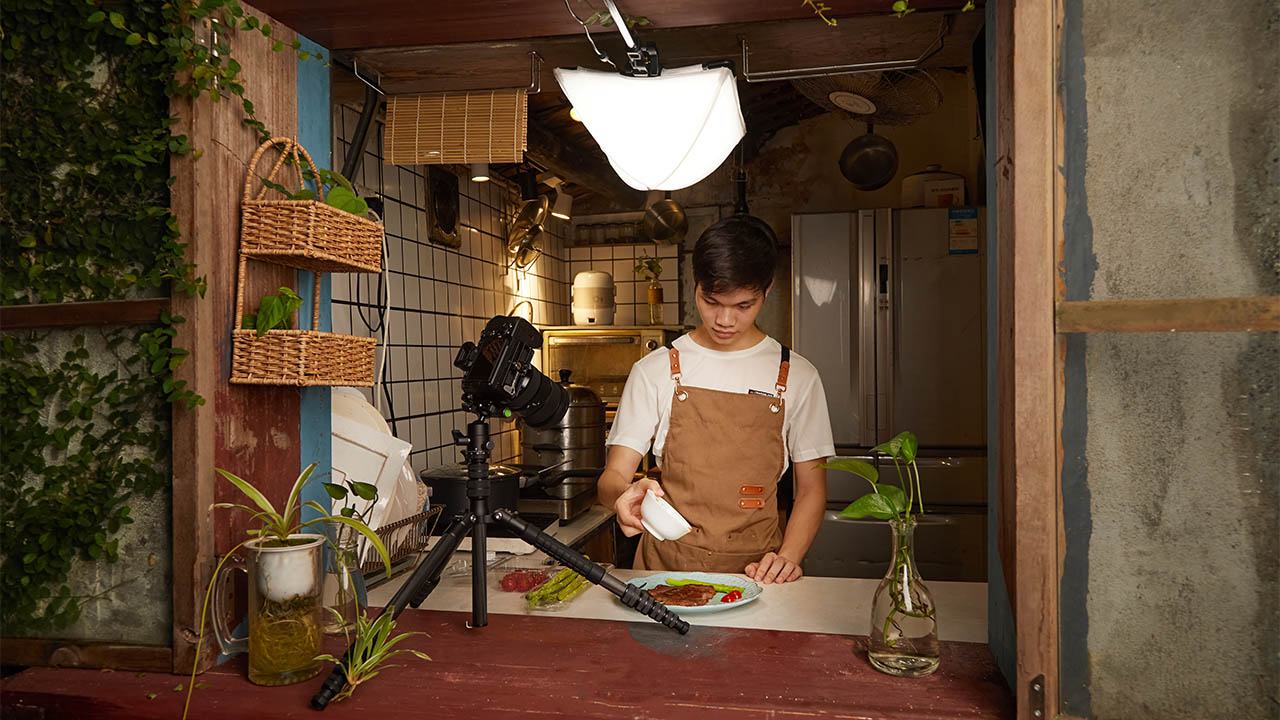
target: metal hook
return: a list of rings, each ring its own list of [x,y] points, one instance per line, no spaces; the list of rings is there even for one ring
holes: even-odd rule
[[[529,53],[531,60],[531,81],[526,94],[529,95],[538,94],[540,91],[540,73],[542,62],[541,56],[534,50]]]
[[[381,95],[386,96],[386,93],[379,87],[380,81],[380,73],[378,77],[378,84],[371,82],[359,74],[358,69],[358,60],[353,57],[352,60],[352,71],[354,75],[372,89]]]

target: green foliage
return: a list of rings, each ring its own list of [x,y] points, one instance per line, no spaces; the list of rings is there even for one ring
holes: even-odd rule
[[[346,679],[344,687],[334,698],[334,702],[339,702],[351,696],[359,685],[372,679],[389,666],[385,663],[398,655],[409,654],[424,660],[432,660],[429,656],[417,650],[394,647],[399,643],[413,636],[425,636],[425,632],[409,632],[391,636],[396,624],[393,613],[381,612],[377,618],[371,620],[363,608],[357,617],[354,641],[347,632],[348,654],[341,659],[329,654],[318,655],[317,659],[326,660],[340,665],[343,669]],[[326,608],[341,621],[343,616],[332,608]]]
[[[640,257],[636,259],[633,270],[634,273],[649,281],[655,281],[660,277],[662,270],[661,261],[657,258],[648,256],[647,253],[642,253]]]
[[[319,168],[319,182],[326,187],[324,202],[333,207],[364,217],[368,214],[369,209],[366,201],[356,193],[352,184],[341,174],[327,169]],[[316,192],[306,187],[291,192],[284,185],[262,178],[263,185],[280,193],[292,200],[316,200]],[[305,179],[315,181],[318,177],[309,167],[302,172]],[[287,162],[292,163],[292,157]]]
[[[291,319],[293,314],[302,305],[302,299],[294,291],[287,287],[279,287],[280,296],[268,295],[263,298],[259,306],[258,314],[244,314],[241,323],[241,329],[256,329],[258,337],[264,336],[269,330],[278,329],[289,329],[292,325]]]
[[[185,135],[175,134],[169,103],[176,97],[237,98],[249,125],[262,139],[270,135],[244,94],[240,65],[231,55],[228,40],[238,32],[259,34],[279,52],[287,45],[272,38],[271,27],[248,15],[236,0],[111,1],[105,0],[9,0],[0,19],[0,284],[0,304],[56,303],[204,293],[205,282],[186,259],[177,218],[170,213],[171,157],[197,153]],[[77,619],[80,599],[65,583],[74,562],[115,560],[118,528],[129,521],[127,499],[135,492],[150,494],[168,481],[152,460],[169,456],[169,433],[140,418],[169,412],[156,398],[193,407],[205,402],[172,375],[188,353],[171,345],[181,318],[165,316],[160,327],[117,331],[108,340],[119,365],[111,372],[96,371],[79,350],[54,363],[38,358],[39,336],[6,334],[2,369],[6,418],[3,479],[4,515],[2,616],[7,634],[63,628]],[[291,46],[301,60],[312,57],[294,40]]]
[[[248,533],[257,537],[269,537],[281,545],[288,545],[289,536],[309,527],[326,523],[337,523],[363,535],[379,553],[383,560],[389,577],[391,563],[385,546],[377,534],[360,519],[341,515],[335,516],[315,502],[300,503],[301,492],[317,465],[313,462],[297,478],[282,509],[277,511],[273,504],[252,484],[225,470],[215,469],[219,474],[230,482],[252,502],[255,507],[232,503],[218,503],[213,507],[237,509],[249,514],[261,523],[261,527]],[[301,522],[301,511],[304,506],[319,512],[319,517],[306,522]]]
[[[4,441],[0,446],[0,503],[5,508],[0,536],[4,582],[0,586],[0,605],[7,634],[15,629],[45,631],[66,627],[79,617],[81,599],[66,583],[68,570],[78,561],[115,561],[119,552],[117,531],[133,521],[126,503],[135,493],[150,496],[170,482],[166,466],[152,459],[169,455],[168,406],[155,396],[151,359],[134,338],[138,329],[99,331],[109,353],[115,355],[116,366],[108,371],[90,353],[83,334],[61,340],[66,347],[60,358],[41,358],[53,348],[52,337],[28,332],[5,333],[2,339],[4,362],[0,369],[0,411],[5,419]]]
[[[822,464],[821,468],[842,470],[866,479],[872,485],[872,492],[859,498],[842,510],[841,516],[853,519],[868,517],[886,520],[911,521],[913,505],[918,506],[920,514],[925,511],[920,490],[918,469],[915,462],[918,445],[917,437],[909,431],[904,431],[893,438],[873,448],[874,452],[884,453],[893,459],[898,475],[899,486],[879,482],[879,473],[872,465],[855,459],[842,459]]]

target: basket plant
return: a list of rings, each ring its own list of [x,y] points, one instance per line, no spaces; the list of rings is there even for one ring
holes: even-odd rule
[[[888,521],[892,538],[890,566],[874,594],[868,660],[880,671],[899,676],[921,676],[935,672],[939,663],[936,611],[933,597],[919,576],[914,557],[913,535],[917,517],[925,513],[916,455],[919,442],[913,433],[905,431],[872,450],[886,455],[894,462],[898,484],[882,483],[875,466],[850,457],[823,464],[823,468],[847,471],[868,481],[873,491],[849,504],[839,515],[851,519],[874,518]]]

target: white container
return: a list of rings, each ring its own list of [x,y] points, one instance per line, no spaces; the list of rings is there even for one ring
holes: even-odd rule
[[[963,178],[956,177],[950,179],[925,181],[923,185],[924,193],[924,204],[926,208],[951,207],[957,207],[965,205],[965,188]]]
[[[652,490],[647,490],[641,505],[641,522],[645,529],[659,541],[676,540],[691,531],[692,527],[673,507],[662,498],[658,497]]]
[[[616,309],[615,300],[615,287],[613,279],[609,273],[595,270],[579,272],[575,277],[572,286],[572,315],[574,325],[613,325]]]
[[[929,181],[950,180],[959,179],[963,189],[963,177],[955,173],[941,170],[941,165],[932,164],[926,166],[925,170],[907,176],[902,180],[901,189],[900,207],[905,208],[922,207],[926,205],[925,189],[924,184]]]

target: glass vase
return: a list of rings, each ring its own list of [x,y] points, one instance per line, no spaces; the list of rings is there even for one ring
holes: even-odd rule
[[[888,674],[904,677],[917,677],[930,674],[937,670],[940,662],[935,603],[932,595],[919,576],[914,557],[914,531],[916,523],[914,518],[909,521],[889,520],[892,538],[892,557],[888,571],[876,590],[873,600],[868,658],[873,667]]]
[[[354,629],[359,608],[357,586],[362,580],[358,557],[358,538],[344,526],[335,535],[336,539],[329,549],[325,578],[325,596],[328,600],[323,618],[322,629],[325,634],[343,634]]]
[[[660,325],[664,323],[663,302],[663,288],[660,282],[656,278],[650,282],[647,291],[647,296],[649,315],[649,325]]]

